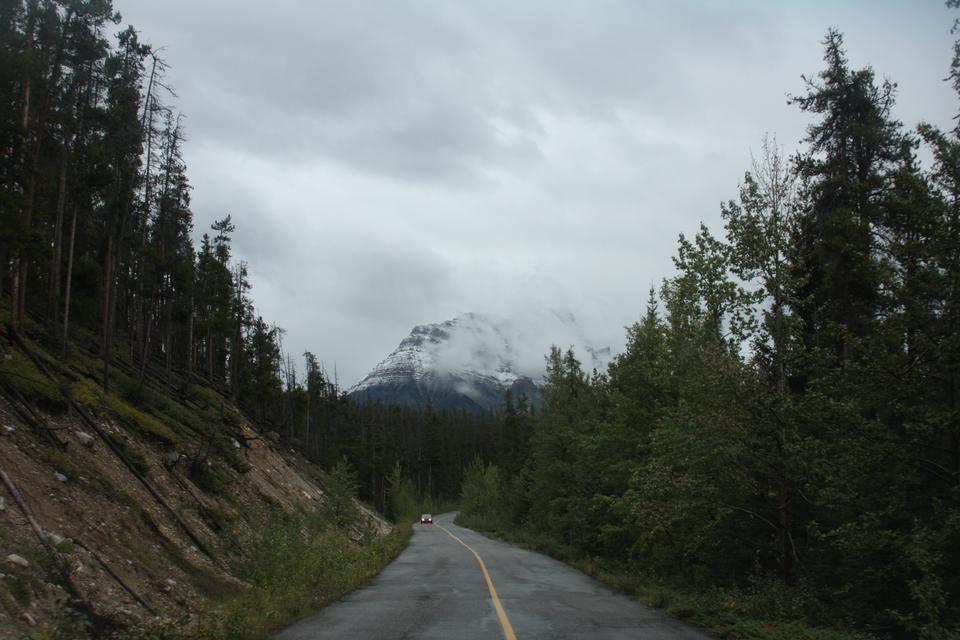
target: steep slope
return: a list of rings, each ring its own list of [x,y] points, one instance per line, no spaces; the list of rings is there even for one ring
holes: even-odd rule
[[[505,391],[510,390],[517,399],[522,394],[535,403],[537,399],[537,385],[542,382],[545,372],[545,355],[552,345],[574,349],[586,368],[604,369],[609,360],[611,351],[593,347],[571,314],[545,312],[512,319],[502,319],[480,313],[468,313],[441,323],[416,326],[399,346],[348,392],[356,400],[408,406],[425,406],[428,401],[437,408],[478,411],[495,409],[502,403]]]
[[[280,446],[276,433],[261,433],[214,388],[151,375],[140,388],[121,368],[112,375],[119,393],[104,393],[98,383],[96,361],[79,352],[66,362],[53,359],[39,344],[26,342],[19,347],[0,340],[0,574],[0,637],[85,637],[91,623],[96,637],[159,615],[198,624],[212,602],[250,591],[250,584],[239,570],[257,549],[261,528],[277,514],[286,517],[322,512],[326,498],[322,471]],[[358,541],[371,532],[388,533],[390,525],[365,509],[355,530],[343,532]]]

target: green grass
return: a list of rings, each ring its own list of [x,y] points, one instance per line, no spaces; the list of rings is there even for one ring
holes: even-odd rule
[[[182,444],[183,438],[178,434],[167,424],[129,404],[113,394],[109,394],[104,397],[106,405],[122,425],[130,431],[151,437],[166,443],[176,445]]]
[[[70,387],[70,392],[72,397],[79,403],[88,409],[94,409],[103,403],[104,394],[100,385],[91,379],[83,379],[73,383]]]
[[[270,637],[272,632],[365,584],[405,547],[412,532],[411,527],[399,527],[385,538],[370,538],[360,545],[351,541],[345,531],[332,528],[328,522],[317,515],[292,514],[273,509],[248,546],[253,551],[235,570],[251,587],[239,591],[235,588],[216,594],[203,590],[215,602],[203,613],[201,623],[189,632],[177,621],[154,621],[131,629],[122,636],[122,640],[262,640]]]
[[[188,437],[198,437],[209,430],[209,421],[199,413],[183,405],[164,395],[158,395],[151,413],[155,417],[168,423],[173,423],[177,425],[177,431]]]
[[[0,377],[6,383],[15,389],[28,401],[40,407],[53,413],[63,413],[67,408],[67,402],[56,385],[39,370],[30,359],[19,353],[12,353],[0,359]]]
[[[87,408],[94,411],[105,407],[123,427],[132,433],[147,436],[153,439],[167,444],[178,445],[183,444],[184,438],[174,427],[179,425],[176,421],[159,418],[144,412],[120,396],[113,393],[104,393],[102,387],[92,379],[83,379],[71,384],[71,394],[76,401]],[[117,385],[122,387],[129,381],[124,380]],[[189,431],[186,427],[180,427],[184,431]],[[112,440],[118,444],[120,439]]]
[[[185,395],[187,400],[198,407],[206,422],[224,422],[232,425],[239,424],[242,418],[241,414],[213,388],[196,384],[192,384],[187,387]]]

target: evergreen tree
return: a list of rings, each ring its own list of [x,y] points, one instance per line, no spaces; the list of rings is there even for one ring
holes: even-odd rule
[[[796,293],[809,347],[824,347],[840,358],[849,357],[851,340],[865,336],[870,332],[877,305],[880,275],[875,252],[875,239],[882,220],[882,198],[901,150],[900,124],[891,117],[896,85],[886,81],[877,86],[872,69],[850,70],[841,33],[831,29],[824,40],[826,68],[818,75],[819,81],[807,79],[807,94],[792,99],[803,111],[819,116],[819,120],[808,127],[806,140],[810,149],[798,158],[798,170],[802,180],[803,208],[800,223],[800,249],[795,271],[805,276]]]
[[[341,458],[330,470],[324,483],[325,507],[330,518],[337,526],[342,527],[348,526],[356,520],[358,514],[355,500],[357,496],[358,484],[356,473],[346,458]]]

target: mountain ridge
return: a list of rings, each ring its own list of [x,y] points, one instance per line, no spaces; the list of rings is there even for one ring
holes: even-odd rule
[[[489,314],[470,312],[442,322],[416,325],[393,351],[346,393],[357,401],[424,407],[428,405],[441,409],[484,411],[494,410],[502,404],[505,392],[509,390],[516,398],[523,394],[535,405],[539,397],[538,388],[545,381],[545,356],[552,344],[569,345],[581,359],[597,369],[604,369],[610,358],[610,348],[594,348],[577,323],[573,314],[550,311],[513,318],[500,318]]]

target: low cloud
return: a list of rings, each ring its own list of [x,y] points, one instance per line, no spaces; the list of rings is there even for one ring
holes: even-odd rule
[[[595,355],[608,345],[594,345],[572,313],[560,311],[527,309],[519,309],[513,317],[505,318],[483,314],[466,314],[455,319],[451,326],[445,328],[449,337],[431,348],[436,369],[441,372],[478,371],[490,373],[511,372],[537,380],[543,377],[545,370],[545,358],[553,345],[565,350],[572,348],[588,373],[594,367],[605,369],[607,359],[596,360]]]
[[[151,2],[115,0],[114,5],[171,64],[166,81],[180,94],[174,105],[188,115],[185,155],[192,184],[197,237],[216,219],[231,213],[236,224],[235,255],[249,263],[258,311],[287,329],[284,346],[294,355],[310,349],[351,386],[394,348],[415,324],[439,322],[474,310],[509,320],[519,368],[537,371],[549,346],[579,343],[543,309],[574,312],[585,337],[596,346],[623,347],[624,327],[640,317],[649,287],[669,275],[678,232],[693,233],[701,220],[719,230],[719,203],[736,196],[738,183],[765,131],[775,133],[789,153],[798,147],[810,119],[785,99],[805,91],[801,75],[813,76],[822,66],[821,40],[831,25],[844,32],[852,66],[868,65],[901,85],[895,115],[909,127],[924,119],[950,129],[956,102],[945,77],[951,53],[950,14],[939,2],[709,2],[683,0],[658,6],[626,0],[454,3],[432,0],[401,3],[274,0],[269,6],[228,0]],[[473,353],[467,335],[461,349],[448,353],[452,365]]]

